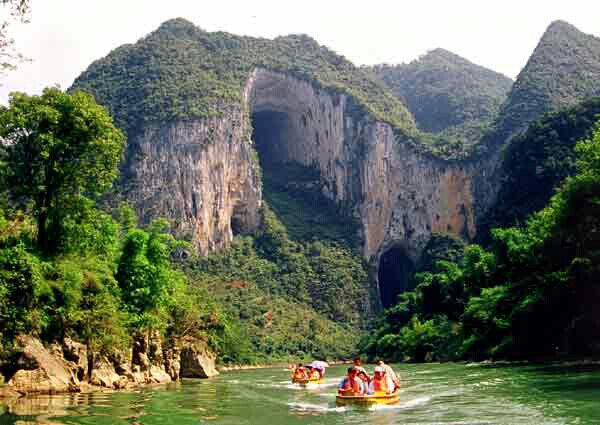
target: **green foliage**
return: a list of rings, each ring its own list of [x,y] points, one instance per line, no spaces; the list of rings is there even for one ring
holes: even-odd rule
[[[256,237],[237,237],[227,251],[192,260],[188,274],[194,277],[195,285],[214,295],[232,321],[237,324],[229,343],[219,341],[224,337],[217,338],[219,346],[229,346],[227,356],[234,362],[249,355],[256,360],[268,361],[294,357],[321,357],[336,358],[352,356],[357,339],[347,337],[351,333],[359,333],[370,310],[370,302],[367,289],[368,278],[365,265],[359,255],[342,246],[318,240],[300,242],[290,239],[286,228],[266,205],[262,212],[262,226]],[[243,347],[243,355],[232,349],[241,344],[244,334],[251,343],[251,347]]]
[[[87,255],[78,253],[56,259],[52,272],[46,276],[53,293],[52,302],[47,305],[51,319],[43,334],[49,340],[67,335],[79,338],[92,349],[109,353],[116,349],[124,349],[129,339],[127,326],[128,316],[121,303],[119,288],[114,276],[114,259],[102,257],[96,254]]]
[[[161,329],[167,321],[167,311],[171,298],[173,290],[182,286],[185,279],[182,273],[174,270],[171,264],[170,255],[175,246],[175,239],[167,232],[166,223],[159,221],[151,224],[148,232],[140,229],[129,230],[126,234],[116,276],[121,292],[121,296],[131,315],[135,328]]]
[[[121,127],[129,132],[146,122],[159,122],[177,119],[204,118],[218,116],[233,107],[238,108],[241,102],[243,89],[252,70],[258,67],[285,72],[324,88],[350,95],[360,107],[384,122],[388,122],[409,133],[414,131],[414,123],[410,114],[400,102],[376,81],[347,60],[324,47],[306,35],[292,35],[271,40],[237,36],[223,32],[207,33],[184,19],[173,19],[164,23],[155,31],[135,44],[122,46],[92,65],[74,82],[74,87],[93,93],[102,104],[107,106]]]
[[[501,168],[503,180],[496,202],[484,218],[479,226],[478,234],[481,242],[490,243],[491,228],[524,224],[530,214],[541,209],[546,205],[558,186],[566,177],[575,173],[576,155],[574,149],[575,143],[583,138],[588,137],[600,113],[600,98],[592,98],[577,105],[545,116],[531,125],[526,132],[513,139],[504,153]]]
[[[415,360],[422,360],[420,349],[429,350],[430,358],[442,358],[449,353],[451,358],[517,358],[548,357],[556,355],[585,355],[597,353],[599,349],[595,337],[600,332],[596,310],[600,294],[597,278],[600,268],[600,173],[600,126],[589,139],[578,142],[576,146],[576,174],[567,178],[545,208],[531,216],[523,228],[500,228],[493,231],[493,252],[488,252],[476,245],[468,246],[461,261],[457,263],[444,262],[438,263],[436,272],[420,274],[415,292],[404,294],[399,304],[386,311],[372,337],[363,341],[363,349],[373,355],[389,354],[394,348],[399,356],[409,356]],[[436,339],[447,324],[435,324],[441,315],[459,330],[451,340]]]
[[[597,83],[597,77],[600,72],[600,39],[581,32],[567,22],[555,21],[548,28],[525,66],[521,71],[513,86],[496,124],[500,140],[525,129],[528,124],[540,118],[543,113],[576,104],[583,99],[600,95],[600,90]]]
[[[359,227],[353,218],[344,216],[339,213],[339,208],[336,203],[327,198],[322,194],[321,187],[322,183],[318,173],[312,168],[292,162],[273,166],[263,166],[263,193],[266,201],[285,227],[290,238],[297,241],[304,241],[319,240],[349,246],[358,246],[358,239]]]
[[[59,245],[64,244],[65,223],[69,221],[81,221],[80,215],[86,208],[88,197],[96,197],[111,185],[117,174],[117,169],[124,146],[124,136],[114,126],[111,118],[103,107],[99,106],[90,95],[78,91],[72,95],[66,94],[57,89],[45,89],[41,96],[30,96],[20,93],[12,93],[8,107],[0,107],[0,137],[5,140],[4,150],[6,165],[3,173],[13,201],[24,207],[30,205],[33,216],[37,219],[38,245],[46,253],[55,253]]]
[[[450,52],[436,48],[409,64],[393,65],[377,65],[370,70],[388,86],[391,90],[409,109],[421,130],[441,134],[432,140],[432,148],[444,156],[464,156],[469,147],[479,141],[486,128],[496,117],[512,85],[512,81],[507,77],[472,63]]]
[[[49,294],[43,278],[42,264],[39,259],[29,253],[23,244],[18,244],[13,246],[5,247],[0,251],[0,294],[2,295],[0,303],[0,327],[2,331],[2,336],[10,338],[21,332],[28,331],[39,332],[47,321],[47,317],[40,305]]]
[[[454,235],[448,234],[433,234],[424,249],[419,261],[418,272],[432,272],[437,271],[437,266],[440,261],[452,262],[456,263],[461,261],[463,257],[465,244],[463,241]]]

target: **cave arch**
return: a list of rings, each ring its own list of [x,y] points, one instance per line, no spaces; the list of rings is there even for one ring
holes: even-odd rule
[[[253,131],[252,139],[259,154],[260,161],[269,164],[295,162],[305,166],[323,170],[331,166],[331,151],[333,147],[341,144],[344,139],[344,108],[341,94],[325,92],[310,82],[285,73],[277,72],[257,67],[252,73],[246,86],[245,95],[250,114]]]
[[[395,305],[399,294],[412,289],[412,281],[416,269],[414,261],[408,256],[404,248],[399,245],[393,245],[383,252],[379,258],[378,271],[377,275],[380,300],[383,308],[387,308]]]

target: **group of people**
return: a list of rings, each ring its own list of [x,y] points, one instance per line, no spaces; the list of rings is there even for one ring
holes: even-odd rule
[[[338,392],[343,395],[368,395],[378,393],[382,393],[391,394],[397,391],[400,387],[400,380],[398,376],[389,365],[385,364],[382,360],[378,360],[372,378],[366,371],[363,366],[360,357],[353,360],[353,366],[347,369],[347,374],[340,383],[338,388]]]
[[[306,365],[300,363],[297,365],[290,365],[289,368],[291,371],[292,379],[295,381],[315,380],[319,380],[324,377],[325,369],[321,368],[314,367],[310,364]]]

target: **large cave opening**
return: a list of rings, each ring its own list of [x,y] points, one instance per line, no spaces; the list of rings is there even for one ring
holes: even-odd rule
[[[251,124],[253,130],[252,139],[260,161],[263,187],[263,198],[268,206],[285,226],[290,237],[295,240],[306,241],[316,240],[331,241],[354,247],[359,245],[359,234],[357,224],[353,218],[345,215],[335,201],[326,196],[328,184],[321,174],[319,163],[319,148],[330,133],[329,116],[311,91],[302,83],[283,75],[264,71],[257,71],[249,98]]]
[[[255,143],[256,149],[259,155],[259,159],[262,167],[268,171],[278,163],[281,164],[285,162],[287,157],[286,150],[286,138],[289,137],[289,130],[290,118],[287,113],[270,110],[263,110],[252,114],[252,122],[253,132],[252,139]]]
[[[396,304],[398,295],[403,292],[410,290],[412,285],[412,281],[415,270],[414,262],[407,255],[403,248],[399,246],[394,246],[381,254],[378,271],[378,281],[381,303],[384,308],[390,307]]]

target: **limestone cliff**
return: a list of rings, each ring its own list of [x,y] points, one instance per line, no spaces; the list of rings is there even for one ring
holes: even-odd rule
[[[194,242],[201,254],[226,247],[233,238],[232,222],[237,232],[254,230],[258,223],[258,213],[261,203],[261,186],[258,163],[249,136],[249,124],[242,109],[227,112],[222,118],[211,118],[186,121],[180,120],[162,125],[149,125],[129,139],[123,186],[124,192],[145,222],[157,217],[165,217],[172,222],[178,235]]]
[[[263,69],[255,69],[248,82],[250,93],[250,108],[255,115],[269,111],[285,114],[286,119],[277,121],[268,116],[258,119],[269,119],[277,125],[271,131],[275,133],[274,140],[264,146],[258,145],[260,155],[280,164],[294,161],[320,170],[323,192],[340,205],[344,213],[355,216],[361,225],[362,252],[367,259],[375,259],[389,246],[401,244],[415,262],[433,232],[448,232],[471,238],[475,231],[475,215],[470,182],[471,167],[463,164],[453,164],[422,153],[408,139],[404,139],[389,124],[377,121],[359,108],[351,98],[346,95],[316,88],[310,83],[288,75]]]

